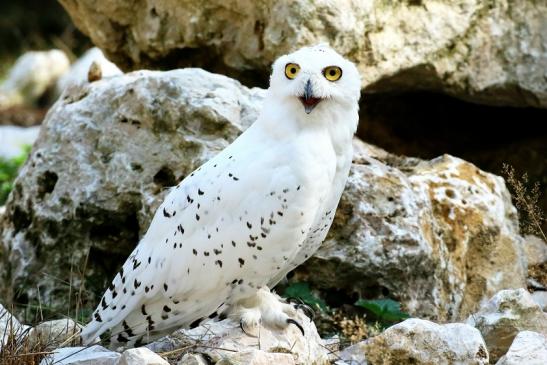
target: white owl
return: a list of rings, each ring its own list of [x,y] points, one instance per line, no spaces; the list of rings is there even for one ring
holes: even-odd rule
[[[295,309],[270,291],[287,273],[308,259],[318,248],[326,236],[348,176],[352,158],[352,137],[358,124],[358,106],[361,82],[356,66],[325,45],[304,48],[276,60],[261,113],[252,126],[222,152],[199,168],[172,189],[156,213],[147,232],[114,279],[81,335],[84,343],[89,343],[109,329],[111,341],[128,345],[149,341],[181,327],[195,326],[206,317],[228,316],[240,321],[243,329],[255,334],[259,325],[283,329],[291,323],[303,328],[292,318]]]

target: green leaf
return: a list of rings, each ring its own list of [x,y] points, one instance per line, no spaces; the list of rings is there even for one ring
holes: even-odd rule
[[[0,157],[0,205],[4,204],[9,194],[12,189],[12,183],[17,176],[19,169],[25,162],[27,158],[31,148],[31,146],[25,145],[22,149],[21,153],[17,156],[8,159]]]
[[[391,299],[381,299],[369,300],[359,299],[355,304],[355,305],[363,308],[370,312],[380,321],[384,324],[398,322],[402,320],[406,319],[410,317],[408,313],[403,312],[400,307],[400,303]]]
[[[312,293],[308,283],[302,282],[296,282],[289,285],[284,291],[283,296],[287,298],[298,298],[302,300],[306,304],[315,309],[318,309],[325,312],[328,308],[325,302],[321,299],[317,297]]]

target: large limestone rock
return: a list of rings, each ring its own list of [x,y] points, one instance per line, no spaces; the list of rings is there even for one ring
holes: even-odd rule
[[[543,365],[547,364],[547,337],[539,333],[528,331],[523,331],[516,336],[507,353],[495,365]]]
[[[68,88],[48,114],[29,159],[19,175],[0,222],[0,291],[3,298],[21,303],[37,301],[38,289],[42,300],[58,312],[66,312],[68,289],[61,280],[70,281],[77,288],[85,278],[84,304],[91,307],[146,230],[153,213],[164,197],[167,189],[222,149],[255,120],[264,94],[264,90],[244,88],[236,81],[196,69],[186,69],[168,72],[137,72]],[[315,258],[299,270],[299,274],[324,289],[335,288],[367,295],[383,294],[398,298],[411,314],[446,319],[461,317],[474,310],[479,301],[506,287],[524,286],[525,268],[515,211],[501,178],[483,172],[467,162],[447,155],[429,162],[397,157],[357,141],[356,152],[350,178],[328,240]]]
[[[305,365],[309,364],[322,365],[330,364],[328,351],[319,335],[313,322],[304,315],[302,311],[297,311],[296,320],[303,325],[304,337],[297,327],[292,325],[284,330],[277,330],[261,327],[259,337],[252,337],[244,333],[240,328],[239,324],[229,319],[218,322],[208,322],[199,327],[189,330],[180,330],[147,346],[155,352],[174,352],[178,349],[190,349],[192,352],[202,354],[217,365],[242,364],[264,365],[269,364],[286,364]],[[188,359],[187,363],[191,364],[196,362],[195,358]]]
[[[53,90],[58,79],[69,69],[70,61],[64,52],[60,50],[51,50],[49,51],[38,51],[28,52],[19,57],[10,71],[6,79],[0,86],[0,110],[11,107],[25,105],[27,106],[32,105],[48,91]]]
[[[326,241],[313,258],[297,270],[297,278],[309,281],[322,288],[337,288],[357,293],[361,296],[388,295],[398,298],[409,312],[417,316],[448,320],[463,318],[476,309],[479,302],[504,288],[525,285],[526,261],[519,232],[516,212],[502,178],[481,171],[471,164],[460,159],[446,155],[430,161],[397,157],[362,143],[357,143],[353,167],[331,231]]]
[[[481,306],[480,310],[467,319],[467,323],[479,329],[483,336],[489,350],[492,360],[496,361],[507,352],[513,341],[519,332],[524,331],[534,331],[547,337],[547,314],[542,311],[538,304],[534,302],[529,293],[524,289],[518,289],[516,290],[502,290]]]
[[[345,349],[340,355],[340,360],[337,364],[353,364],[357,365],[376,364],[390,365],[407,364],[423,365],[444,364],[489,365],[489,358],[485,343],[480,334],[475,328],[464,324],[457,323],[441,325],[420,319],[409,319],[389,328],[379,335]]]
[[[62,281],[70,282],[79,289],[82,276],[87,281],[82,302],[94,307],[98,297],[146,230],[156,208],[161,202],[168,188],[227,146],[236,136],[255,119],[263,90],[242,88],[237,81],[195,69],[167,72],[138,72],[69,88],[50,110],[29,158],[16,181],[0,223],[0,297],[22,303],[41,300],[57,312],[65,313],[69,289]]]
[[[140,0],[60,0],[78,27],[115,62],[129,68],[196,65],[261,81],[266,79],[271,62],[278,56],[302,46],[320,42],[327,42],[357,63],[362,75],[364,90],[368,92],[412,90],[429,90],[442,91],[461,98],[490,104],[547,107],[547,81],[543,75],[547,64],[547,2],[527,0],[513,4],[511,0],[489,2],[478,0],[465,0],[454,2],[439,0],[386,1],[376,0],[336,2],[328,1],[258,1],[243,0],[214,1]]]

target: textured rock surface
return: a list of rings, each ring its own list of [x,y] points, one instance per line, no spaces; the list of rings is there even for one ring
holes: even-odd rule
[[[528,331],[523,331],[516,336],[507,353],[495,365],[543,365],[547,364],[547,336],[534,332]]]
[[[467,319],[467,323],[479,329],[483,336],[489,350],[491,359],[496,362],[502,355],[506,353],[517,334],[522,331],[535,331],[547,337],[547,314],[542,311],[538,304],[534,302],[529,293],[524,289],[518,289],[516,290],[503,290],[498,293],[482,306],[478,312],[472,315]]]
[[[327,42],[359,64],[365,91],[411,90],[424,89],[443,91],[465,99],[493,104],[547,107],[547,91],[544,71],[547,65],[547,6],[546,2],[527,0],[514,4],[509,0],[496,1],[466,0],[455,2],[432,0],[385,2],[381,0],[335,2],[323,1],[210,1],[205,4],[197,1],[157,0],[138,1],[90,0],[61,0],[77,26],[116,62],[130,68],[150,66],[198,65],[218,71],[246,73],[244,77],[265,80],[271,63],[277,56],[311,43]]]
[[[39,285],[43,303],[64,310],[67,287],[51,277],[70,279],[71,266],[86,272],[89,306],[94,306],[102,292],[148,226],[151,216],[165,194],[165,190],[222,149],[256,118],[264,93],[259,89],[248,89],[233,80],[194,69],[166,72],[138,72],[68,88],[49,113],[30,157],[16,181],[0,223],[1,260],[0,291],[5,298],[23,303],[35,300]],[[356,141],[356,152],[349,182],[329,238],[315,259],[299,270],[301,277],[313,273],[308,279],[324,289],[335,288],[367,295],[390,295],[400,300],[413,315],[450,319],[465,316],[483,299],[503,288],[524,286],[525,260],[517,230],[516,212],[501,178],[483,172],[465,161],[447,155],[429,162],[410,158],[399,158]],[[79,275],[73,275],[73,285],[78,286]]]
[[[70,63],[68,58],[65,53],[59,50],[52,50],[50,51],[45,51],[27,52],[17,59],[16,63],[10,71],[6,79],[0,86],[0,109],[23,105],[32,105],[50,89],[54,88],[56,81],[69,69]]]
[[[126,350],[123,352],[118,365],[140,365],[144,364],[149,365],[170,365],[167,361],[157,354],[146,348],[140,347],[142,348],[135,348]]]
[[[285,331],[273,330],[261,326],[259,338],[249,336],[241,330],[239,324],[228,319],[220,322],[210,322],[191,330],[180,330],[147,346],[155,352],[164,352],[187,346],[192,348],[192,352],[205,354],[215,364],[269,364],[273,363],[284,364],[298,364],[302,365],[313,364],[319,365],[328,364],[328,350],[324,347],[315,325],[299,310],[295,319],[303,325],[305,337],[296,326],[289,326]]]
[[[525,236],[524,246],[527,258],[528,264],[531,266],[541,264],[547,262],[547,243],[540,238],[532,235]]]
[[[185,354],[177,363],[177,365],[209,365],[207,361],[205,359],[201,354]]]
[[[43,124],[40,135],[27,162],[16,181],[0,224],[1,260],[0,297],[23,303],[36,300],[39,286],[42,302],[62,312],[66,312],[68,289],[61,281],[52,278],[72,279],[73,285],[79,287],[79,275],[71,275],[71,269],[84,271],[90,293],[100,294],[146,230],[153,213],[169,187],[220,151],[254,120],[263,90],[242,88],[237,81],[195,69],[166,72],[139,72],[69,88],[52,108]],[[90,300],[88,306],[94,306],[98,297],[83,297]],[[18,297],[10,291],[17,287]]]
[[[49,365],[53,364],[58,365],[118,365],[121,355],[116,352],[110,351],[100,346],[96,345],[87,348],[83,347],[67,347],[56,349],[52,355],[49,355],[41,361],[40,365]]]
[[[97,48],[92,48],[84,53],[77,61],[72,64],[70,68],[57,82],[57,89],[60,94],[66,87],[88,81],[88,73],[93,62],[101,69],[101,77],[103,78],[115,76],[122,74],[122,71],[114,64],[107,59],[106,58],[101,50]]]
[[[78,342],[79,338],[78,334],[80,333],[82,326],[70,319],[60,319],[58,320],[54,320],[41,323],[31,329],[29,333],[29,339],[30,343],[35,344],[39,343],[46,344],[57,347],[70,344],[73,342]]]
[[[526,261],[518,231],[517,215],[502,178],[481,171],[471,164],[457,158],[446,155],[431,161],[397,157],[358,142],[348,185],[341,201],[333,227],[326,241],[314,257],[297,270],[299,277],[325,289],[335,288],[357,293],[361,296],[388,295],[397,297],[413,315],[444,320],[463,318],[476,309],[478,303],[504,288],[525,286]]]
[[[479,332],[475,328],[459,323],[440,325],[428,321],[417,319],[409,319],[391,327],[381,334],[366,341],[361,342],[346,349],[340,354],[342,360],[347,364],[357,364],[364,365],[364,359],[370,364],[382,364],[386,365],[409,364],[422,365],[447,364],[488,365],[488,352],[485,344]]]

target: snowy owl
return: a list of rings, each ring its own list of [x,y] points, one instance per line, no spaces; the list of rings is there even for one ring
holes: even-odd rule
[[[259,117],[244,133],[225,149],[188,176],[172,189],[156,212],[149,228],[110,285],[81,335],[84,343],[88,344],[107,331],[112,342],[127,346],[151,341],[178,328],[197,326],[203,319],[228,316],[239,322],[246,332],[256,333],[260,325],[281,329],[293,324],[302,327],[293,317],[295,308],[270,291],[287,273],[308,259],[318,248],[324,239],[331,224],[348,175],[352,159],[352,138],[358,124],[358,106],[361,82],[356,66],[325,45],[304,48],[279,58],[273,63],[269,86]]]

